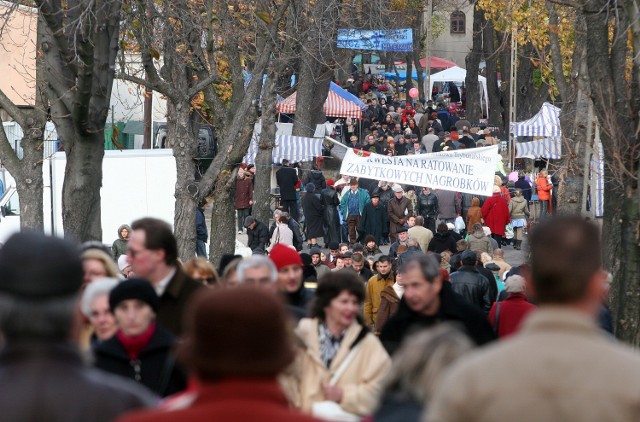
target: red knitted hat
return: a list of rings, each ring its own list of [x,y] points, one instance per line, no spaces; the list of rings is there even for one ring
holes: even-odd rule
[[[269,257],[279,271],[280,270],[289,265],[296,265],[303,266],[302,260],[300,256],[296,250],[290,247],[283,244],[276,244],[269,253]]]

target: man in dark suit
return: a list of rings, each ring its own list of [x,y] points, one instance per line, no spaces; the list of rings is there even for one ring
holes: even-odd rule
[[[129,241],[128,260],[136,277],[147,279],[152,285],[160,298],[160,304],[157,314],[157,322],[176,336],[180,336],[183,331],[182,323],[185,310],[191,296],[203,285],[190,278],[177,264],[178,257],[176,240],[169,225],[164,221],[153,218],[143,218],[132,223],[132,233]]]
[[[298,176],[296,170],[289,166],[288,160],[284,159],[282,161],[282,166],[276,173],[276,180],[280,190],[280,203],[284,211],[288,212],[291,217],[298,221],[299,221],[296,193],[296,186],[298,182]]]

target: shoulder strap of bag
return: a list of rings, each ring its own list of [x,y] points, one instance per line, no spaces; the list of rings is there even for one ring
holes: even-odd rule
[[[329,385],[333,386],[337,383],[344,373],[349,365],[354,359],[356,354],[359,349],[360,345],[359,344],[352,349],[350,351],[329,381]]]
[[[494,333],[497,337],[498,334],[498,330],[500,313],[500,308],[501,302],[496,302],[496,310],[494,318],[494,328],[493,326]]]
[[[337,369],[334,374],[329,381],[329,385],[333,386],[337,383],[355,357],[359,349],[361,340],[365,338],[368,332],[367,328],[363,326],[360,332],[353,343],[351,344],[349,353],[341,364]]]

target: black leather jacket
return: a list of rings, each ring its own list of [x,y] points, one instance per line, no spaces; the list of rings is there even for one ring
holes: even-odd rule
[[[436,195],[431,192],[427,195],[421,192],[418,195],[418,214],[426,219],[431,218],[435,218],[438,214],[439,210],[438,205],[438,199]]]
[[[473,267],[463,265],[459,270],[451,274],[450,278],[453,291],[461,295],[470,303],[476,306],[488,314],[491,308],[492,303],[489,294],[489,281]]]

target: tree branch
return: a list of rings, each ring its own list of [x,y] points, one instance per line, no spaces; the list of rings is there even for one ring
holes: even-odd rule
[[[3,90],[0,89],[0,108],[4,109],[22,128],[26,128],[26,116],[19,107],[16,106],[6,95]]]
[[[549,2],[561,5],[572,7],[578,10],[580,10],[583,6],[583,5],[576,1],[570,0],[548,0]]]
[[[0,129],[0,157],[5,165],[14,176],[18,180],[21,169],[20,161],[11,145],[4,128],[4,124]]]
[[[71,49],[65,36],[62,21],[62,9],[59,4],[56,4],[57,8],[54,8],[50,0],[35,0],[36,4],[41,11],[41,14],[47,25],[46,25],[50,31],[57,48],[72,73],[77,73],[77,67],[73,60],[73,56],[71,53]]]
[[[209,75],[206,79],[200,81],[190,89],[187,95],[190,98],[192,98],[202,91],[208,86],[212,84],[222,82],[217,73]]]
[[[567,83],[563,70],[562,63],[563,63],[559,40],[557,32],[558,28],[558,18],[553,0],[547,0],[546,5],[549,17],[549,28],[548,32],[549,36],[552,62],[552,67],[555,81],[562,97],[563,101],[568,101],[573,98],[575,93],[573,87]]]

